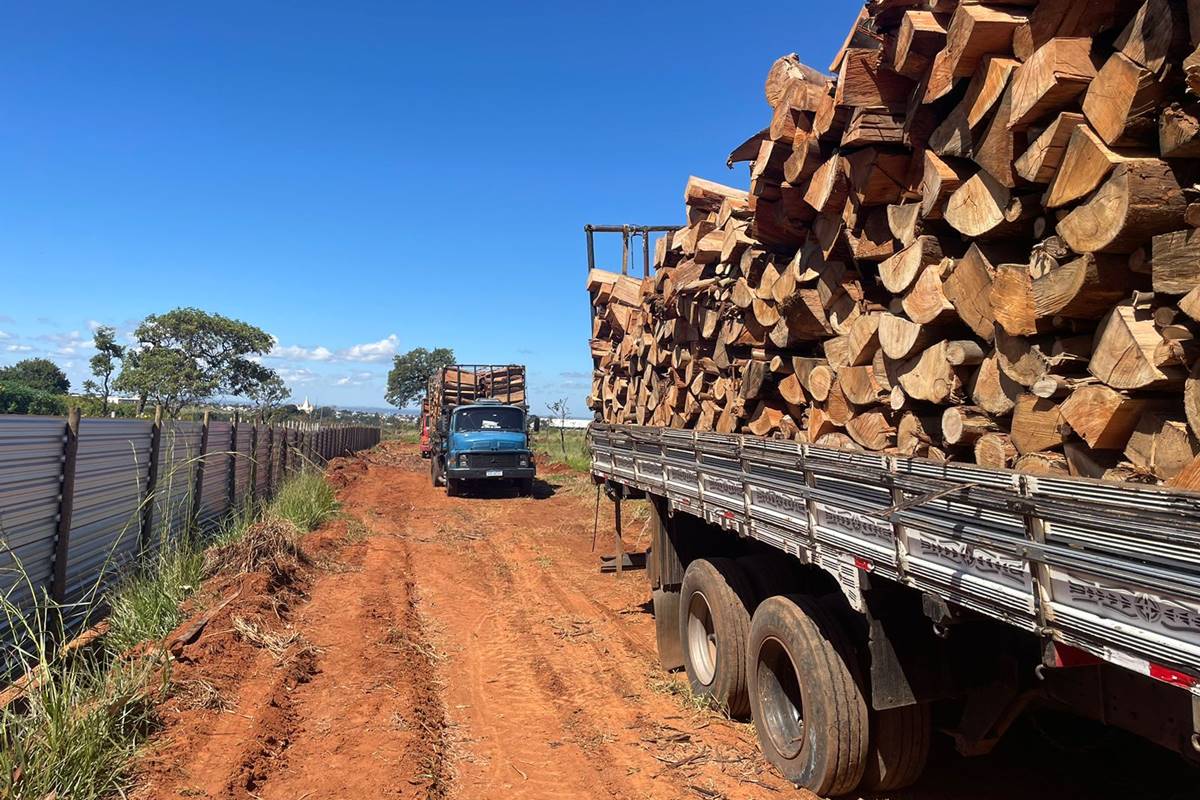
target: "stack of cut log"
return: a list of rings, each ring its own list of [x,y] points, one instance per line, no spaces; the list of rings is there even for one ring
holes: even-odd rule
[[[993,4],[947,0],[872,0],[860,14],[827,76],[789,55],[775,61],[765,82],[770,124],[731,152],[727,163],[749,162],[749,191],[691,177],[684,192],[688,224],[657,242],[654,274],[643,279],[592,270],[594,383],[589,403],[604,421],[784,437],[824,445],[973,462],[1043,474],[1068,474],[1200,488],[1200,194],[1193,183],[1200,171],[1200,0],[1014,0]]]

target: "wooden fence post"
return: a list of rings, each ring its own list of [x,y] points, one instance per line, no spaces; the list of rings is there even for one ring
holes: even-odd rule
[[[195,525],[199,519],[204,481],[206,456],[208,451],[209,437],[210,412],[206,410],[203,415],[202,419],[201,440],[199,456],[194,484],[191,511],[189,519],[191,525]]]
[[[161,449],[162,419],[162,410],[161,405],[156,405],[154,419],[152,426],[147,482],[145,496],[145,506],[142,511],[142,517],[139,541],[139,552],[144,553],[149,546],[151,540],[154,522],[155,494],[157,490]]]
[[[76,470],[79,440],[80,420],[80,408],[74,407],[70,409],[67,421],[64,447],[59,509],[55,543],[53,579],[51,594],[56,603],[66,602],[67,570],[72,521]]]
[[[231,420],[230,445],[228,459],[229,463],[227,479],[227,511],[232,511],[236,504],[236,495],[237,481],[236,477],[239,437],[239,415],[235,412]]]
[[[257,422],[251,424],[249,450],[249,484],[248,489],[250,496],[252,502],[256,501],[258,496],[257,487],[258,464],[257,459],[258,426]]]
[[[266,429],[267,435],[267,444],[266,459],[267,473],[266,490],[265,494],[267,498],[273,497],[273,492],[275,476],[274,443],[274,428],[268,424]]]

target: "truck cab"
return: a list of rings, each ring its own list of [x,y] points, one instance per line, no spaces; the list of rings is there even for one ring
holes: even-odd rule
[[[526,411],[521,407],[490,399],[482,399],[470,404],[457,406],[438,421],[438,440],[435,444],[434,461],[435,483],[439,471],[444,478],[449,496],[459,495],[468,481],[508,481],[514,483],[521,496],[531,496],[535,471],[533,454],[530,448],[528,432],[529,421]]]

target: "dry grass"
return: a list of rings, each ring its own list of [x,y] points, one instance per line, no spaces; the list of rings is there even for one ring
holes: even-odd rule
[[[293,647],[299,645],[299,650],[312,649],[298,632],[293,630],[285,631],[272,631],[253,621],[236,615],[232,620],[232,624],[235,631],[242,640],[254,646],[268,651],[280,662],[284,661]]]
[[[292,573],[298,565],[307,563],[308,559],[299,543],[299,531],[295,525],[279,517],[268,516],[251,525],[241,538],[210,549],[205,556],[205,574],[227,573],[240,574],[263,571],[275,577]]]
[[[181,707],[190,710],[207,710],[217,712],[226,712],[234,709],[234,704],[211,682],[201,679],[195,679],[178,682],[173,688],[173,694]]]

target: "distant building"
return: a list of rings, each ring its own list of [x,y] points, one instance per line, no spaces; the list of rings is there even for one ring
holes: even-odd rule
[[[297,410],[305,414],[312,414],[316,407],[311,404],[307,396],[306,396],[303,403],[297,406]]]
[[[543,417],[542,419],[545,425],[550,428],[583,429],[587,428],[591,421],[586,419],[569,419],[564,420],[557,418],[553,418]]]

